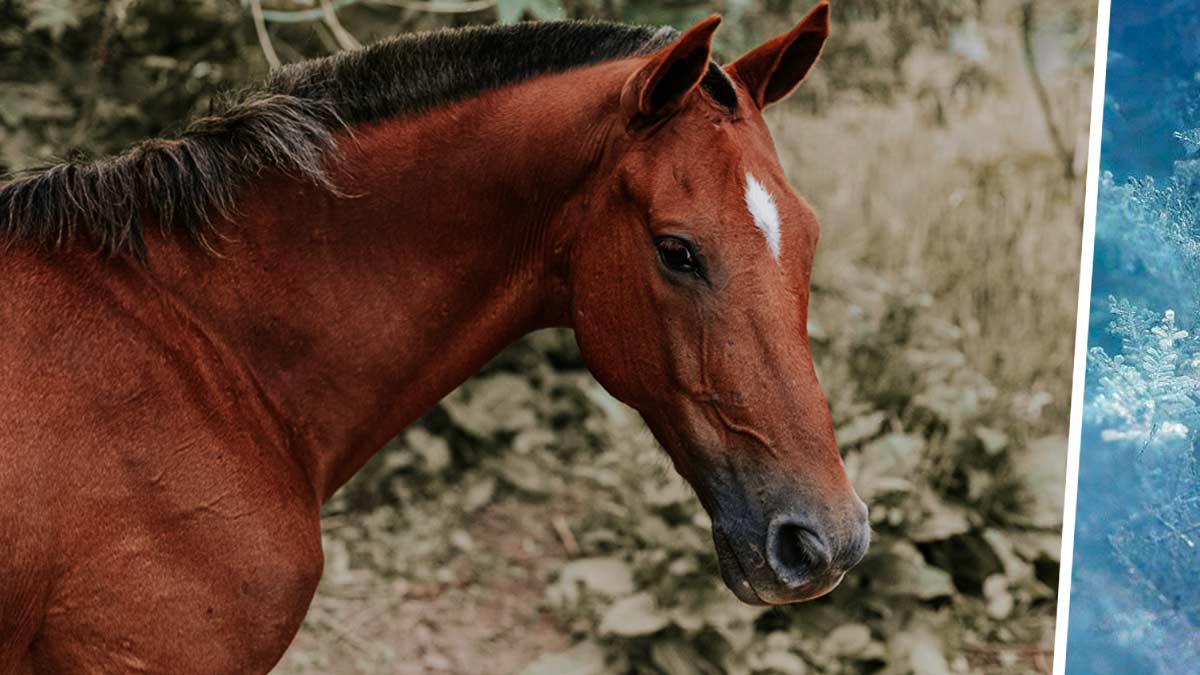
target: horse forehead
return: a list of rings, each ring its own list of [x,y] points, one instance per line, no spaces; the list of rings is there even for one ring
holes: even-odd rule
[[[744,204],[754,225],[760,232],[764,238],[773,258],[778,262],[782,254],[782,240],[781,217],[775,195],[752,171],[746,171],[744,177]]]

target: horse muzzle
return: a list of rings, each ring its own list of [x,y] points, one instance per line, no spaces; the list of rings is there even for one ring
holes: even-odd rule
[[[713,537],[724,582],[739,599],[750,604],[771,605],[807,601],[828,593],[838,585],[847,571],[861,561],[869,547],[870,531],[865,504],[851,493],[850,505],[843,516],[817,519],[806,514],[817,512],[827,514],[838,510],[826,507],[806,509],[796,505],[756,518],[718,516],[714,518]]]

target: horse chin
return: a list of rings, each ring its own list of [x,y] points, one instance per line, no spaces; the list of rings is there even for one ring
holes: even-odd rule
[[[713,531],[714,543],[718,558],[720,573],[725,584],[734,594],[738,599],[747,604],[759,606],[766,606],[771,604],[760,598],[748,577],[743,570],[741,563],[728,540],[727,536],[719,529],[714,526]]]
[[[746,572],[741,560],[737,554],[727,535],[719,527],[714,527],[712,531],[714,543],[718,559],[720,573],[723,581],[729,590],[742,602],[754,606],[768,606],[776,604],[765,599],[759,594],[755,584]]]

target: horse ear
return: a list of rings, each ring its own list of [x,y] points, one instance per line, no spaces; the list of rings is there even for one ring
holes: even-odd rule
[[[822,1],[812,8],[800,22],[788,32],[778,36],[752,50],[726,68],[727,74],[745,85],[758,107],[763,109],[790,94],[803,80],[818,58],[829,32],[829,2]]]
[[[712,37],[721,20],[720,16],[712,15],[690,28],[672,43],[655,53],[650,60],[626,81],[621,95],[622,105],[628,114],[635,119],[650,120],[660,119],[678,110],[706,74],[710,62]]]

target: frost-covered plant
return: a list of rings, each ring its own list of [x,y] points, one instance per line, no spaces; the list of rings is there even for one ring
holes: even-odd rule
[[[1200,282],[1200,160],[1178,161],[1167,179],[1132,179],[1119,186],[1108,172],[1101,178],[1097,227],[1097,256],[1106,256],[1106,271],[1118,275],[1121,298],[1110,296],[1105,306],[1112,317],[1107,332],[1121,343],[1114,351],[1097,345],[1089,351],[1087,422],[1113,448],[1135,450],[1116,463],[1117,471],[1130,470],[1138,477],[1122,494],[1137,498],[1110,512],[1132,514],[1105,523],[1104,530],[1122,586],[1110,600],[1107,623],[1113,634],[1168,672],[1193,667],[1200,654],[1200,642],[1193,638],[1200,626],[1200,593],[1194,581],[1200,562],[1200,480],[1195,451],[1200,435],[1200,341],[1180,326],[1178,316],[1196,316],[1195,285]],[[1190,155],[1200,149],[1200,129],[1175,133]],[[1150,309],[1166,305],[1181,309]]]
[[[1108,171],[1102,175],[1099,190],[1097,232],[1098,240],[1113,244],[1122,266],[1128,272],[1152,277],[1175,286],[1200,276],[1200,214],[1200,160],[1177,163],[1175,174],[1160,183],[1149,177],[1131,179],[1119,185]],[[1195,131],[1200,139],[1200,130]]]
[[[1108,309],[1112,317],[1108,332],[1120,340],[1120,351],[1112,355],[1102,347],[1091,348],[1089,355],[1089,397],[1087,411],[1090,420],[1101,426],[1103,439],[1111,441],[1128,440],[1139,442],[1143,449],[1155,443],[1165,443],[1194,437],[1200,426],[1200,344],[1178,325],[1175,308],[1152,312],[1143,303],[1168,300],[1179,309],[1196,310],[1191,289],[1200,279],[1200,160],[1176,161],[1172,175],[1159,181],[1149,177],[1118,184],[1108,171],[1102,175],[1099,188],[1097,224],[1097,253],[1110,255],[1109,263],[1125,278],[1122,293],[1137,295],[1139,302],[1109,296]],[[1175,132],[1190,156],[1200,147],[1200,128]]]
[[[1177,131],[1172,135],[1181,141],[1185,146],[1186,150],[1190,156],[1200,150],[1200,129],[1192,129],[1185,131]]]
[[[1197,628],[1200,624],[1200,587],[1193,582],[1200,563],[1200,495],[1180,495],[1151,511],[1139,515],[1120,525],[1109,538],[1118,559],[1143,599],[1140,611],[1113,617],[1120,636],[1130,643],[1140,644],[1165,672],[1191,671],[1200,657],[1200,641],[1195,638]]]
[[[1122,341],[1120,354],[1110,355],[1101,347],[1094,347],[1089,354],[1095,386],[1088,410],[1090,415],[1104,426],[1103,437],[1107,440],[1138,440],[1144,445],[1189,436],[1191,430],[1200,427],[1200,382],[1196,370],[1195,347],[1187,331],[1177,328],[1175,311],[1167,309],[1161,317],[1126,300],[1110,299],[1113,320],[1108,329]]]

